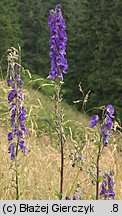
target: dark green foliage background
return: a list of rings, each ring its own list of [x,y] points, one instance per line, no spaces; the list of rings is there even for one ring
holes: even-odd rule
[[[22,48],[22,59],[24,66],[32,72],[47,78],[50,68],[50,60],[48,55],[49,51],[49,47],[48,43],[49,39],[49,30],[47,24],[48,13],[49,9],[54,8],[57,3],[61,4],[63,13],[67,26],[68,43],[67,44],[67,56],[69,67],[68,73],[65,77],[64,88],[64,96],[68,103],[73,104],[73,100],[81,99],[81,94],[78,85],[81,82],[86,94],[90,88],[91,92],[90,99],[87,105],[88,108],[96,106],[106,105],[110,103],[114,105],[117,111],[117,116],[122,119],[122,84],[121,65],[122,61],[121,42],[122,30],[121,21],[122,1],[120,0],[62,0],[58,1],[54,0],[0,0],[0,59],[4,52],[11,46],[17,47],[18,42]],[[78,109],[80,109],[80,105],[78,105]]]

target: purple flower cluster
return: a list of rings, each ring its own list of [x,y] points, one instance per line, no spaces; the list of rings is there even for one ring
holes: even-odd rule
[[[66,44],[67,38],[65,30],[66,30],[66,25],[62,15],[61,9],[59,3],[57,6],[56,4],[55,12],[52,8],[50,11],[50,14],[48,20],[48,25],[50,29],[50,38],[49,43],[50,47],[50,51],[49,55],[51,59],[51,70],[49,74],[49,79],[55,80],[53,79],[63,80],[63,77],[62,72],[65,73],[67,73],[68,66],[66,58],[64,56],[66,53]]]
[[[114,109],[112,105],[109,105],[105,107],[105,114],[104,119],[101,126],[101,128],[102,138],[103,136],[102,141],[105,147],[106,146],[108,145],[108,138],[110,138],[110,132],[112,132],[113,126],[114,113]],[[92,116],[90,124],[90,126],[92,129],[95,125],[96,126],[100,119],[98,115],[93,115],[95,116]]]
[[[103,137],[102,141],[105,147],[106,146],[108,145],[108,138],[110,138],[110,132],[112,132],[113,126],[114,113],[114,109],[112,105],[108,105],[107,107],[106,105],[106,109],[105,118],[103,122],[103,124],[101,128],[102,133]]]
[[[114,182],[111,175],[111,172],[109,176],[107,173],[106,178],[107,176],[107,180],[104,180],[101,186],[101,188],[100,195],[104,196],[106,200],[107,199],[114,199],[115,195],[114,190],[113,192]]]
[[[79,200],[80,198],[80,194],[75,194],[72,199],[73,200]],[[66,200],[71,200],[69,196],[68,197],[67,195]]]
[[[11,86],[11,90],[8,95],[8,102],[10,105],[10,118],[11,126],[12,130],[8,133],[8,140],[9,144],[8,153],[12,154],[11,155],[11,160],[14,160],[16,155],[15,150],[17,146],[19,146],[23,153],[24,152],[26,151],[26,148],[24,144],[24,137],[26,133],[27,135],[27,128],[25,127],[26,111],[24,107],[24,97],[22,89],[22,82],[20,74],[18,73],[20,68],[20,64],[16,63],[12,53],[11,52],[8,56],[8,76],[7,83],[10,88]],[[18,58],[17,52],[16,54],[15,51],[14,52],[14,56],[16,55],[16,58]]]

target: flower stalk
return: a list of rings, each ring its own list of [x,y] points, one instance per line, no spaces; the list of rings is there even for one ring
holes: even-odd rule
[[[58,80],[56,85],[55,100],[55,109],[56,125],[57,131],[59,139],[60,147],[60,165],[61,163],[60,172],[60,197],[58,198],[62,199],[63,191],[64,174],[64,148],[65,140],[64,129],[62,124],[63,122],[63,118],[61,104],[61,100],[62,100],[60,95],[61,85],[60,81]]]
[[[65,30],[66,30],[66,25],[62,15],[62,13],[60,5],[56,5],[55,10],[51,9],[50,14],[48,20],[48,24],[50,31],[50,38],[49,43],[50,47],[50,51],[49,55],[51,60],[51,69],[48,77],[50,80],[54,80],[56,92],[55,90],[55,111],[56,125],[56,129],[59,137],[60,151],[61,152],[60,156],[61,161],[60,172],[60,188],[59,199],[62,199],[63,193],[64,172],[64,146],[65,142],[64,129],[62,124],[63,120],[62,110],[61,105],[61,99],[62,101],[61,94],[61,86],[63,78],[63,74],[67,73],[68,66],[66,58],[64,57],[66,54],[66,44],[67,38]]]
[[[99,145],[98,149],[97,160],[97,165],[96,163],[97,167],[97,173],[96,186],[96,200],[100,199],[99,198],[99,173],[100,169],[99,166],[100,158],[101,148]]]

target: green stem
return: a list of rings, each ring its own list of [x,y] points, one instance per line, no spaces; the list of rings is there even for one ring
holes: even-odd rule
[[[15,163],[15,175],[16,189],[16,200],[20,199],[19,198],[19,185],[18,170],[18,152],[19,142],[19,138],[17,138],[16,154]],[[17,113],[17,125],[19,125],[19,120],[18,105],[18,100],[16,99]]]
[[[17,157],[15,160],[15,168],[16,178],[15,176],[16,180],[15,178],[16,186],[16,200],[19,200],[19,183],[18,172],[18,168]]]
[[[99,165],[101,152],[101,148],[100,145],[98,149],[97,162],[97,173],[96,186],[96,200],[100,199],[99,198]]]
[[[63,121],[62,117],[61,104],[60,92],[61,86],[59,79],[56,84],[56,88],[55,101],[55,109],[56,121],[57,129],[59,137],[60,149],[60,161],[61,165],[60,170],[60,200],[62,200],[63,192],[64,175],[64,146],[65,142],[64,131],[62,124],[62,119]]]

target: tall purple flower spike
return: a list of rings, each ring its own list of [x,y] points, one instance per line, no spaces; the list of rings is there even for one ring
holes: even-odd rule
[[[49,43],[50,47],[50,51],[49,55],[51,60],[51,70],[48,77],[49,79],[54,80],[54,79],[63,80],[63,74],[61,73],[67,73],[68,66],[66,58],[64,57],[66,54],[66,46],[67,38],[65,30],[66,30],[66,25],[62,15],[60,4],[58,4],[57,6],[56,4],[55,12],[52,8],[50,11],[50,14],[48,20],[48,25],[50,29],[50,38]]]
[[[15,59],[12,57],[12,53],[11,52],[8,56],[8,76],[7,83],[10,88],[11,86],[11,90],[8,95],[8,102],[10,105],[10,116],[11,130],[8,134],[8,143],[9,141],[8,154],[9,152],[11,156],[11,160],[14,160],[16,156],[15,151],[16,151],[17,143],[18,141],[18,146],[19,146],[22,152],[26,152],[26,148],[24,144],[24,137],[27,132],[28,132],[26,126],[25,128],[26,111],[24,107],[24,97],[22,89],[22,82],[20,74],[18,72],[20,68],[19,64],[17,63],[15,63]],[[15,55],[15,50],[14,53],[14,57],[15,57],[16,54],[16,58],[17,60],[18,58],[17,52]]]

